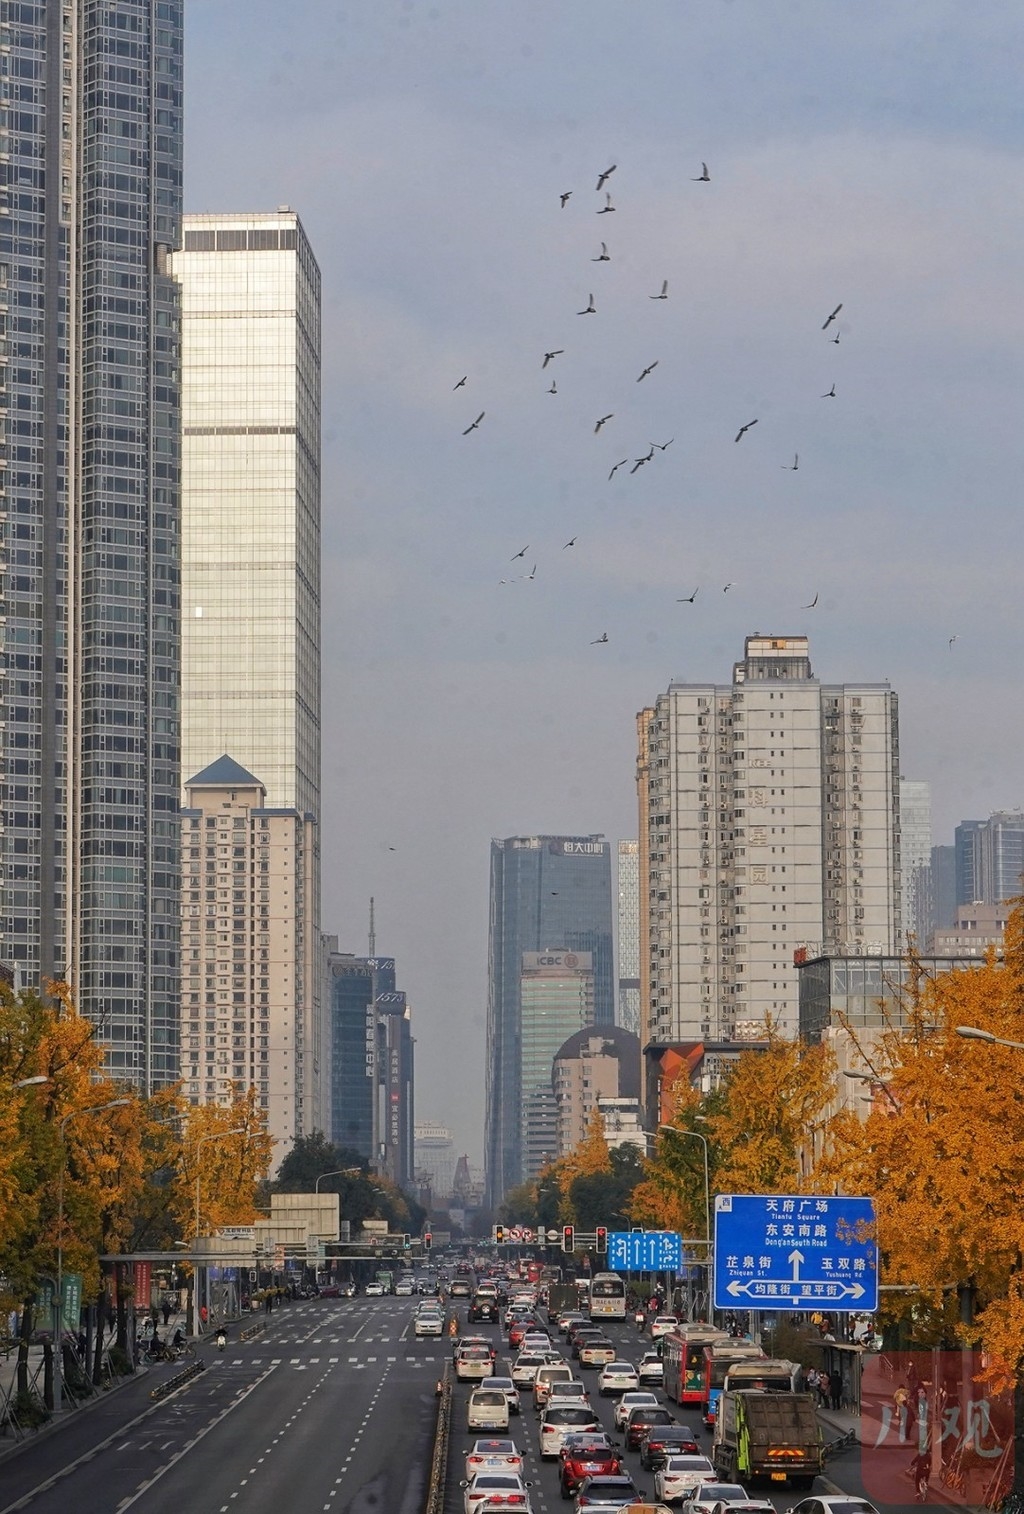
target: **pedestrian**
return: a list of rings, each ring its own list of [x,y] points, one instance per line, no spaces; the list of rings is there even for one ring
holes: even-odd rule
[[[834,1411],[840,1410],[842,1401],[842,1381],[841,1376],[838,1372],[831,1375],[830,1386],[831,1406]]]
[[[171,1306],[168,1300],[164,1299],[162,1306],[163,1321],[165,1329],[168,1327],[172,1311]]]
[[[204,1303],[200,1309],[200,1318],[204,1330],[208,1322],[208,1311],[207,1307]]]
[[[909,1395],[905,1385],[900,1384],[893,1393],[893,1402],[897,1418],[899,1443],[905,1443],[908,1437],[908,1407]]]
[[[908,1469],[914,1481],[916,1492],[915,1496],[917,1502],[924,1503],[927,1498],[931,1469],[932,1455],[930,1446],[926,1446],[915,1456]]]
[[[822,1372],[819,1377],[819,1391],[821,1402],[821,1407],[826,1408],[830,1408],[831,1381],[828,1372]]]
[[[805,1371],[805,1382],[808,1390],[817,1397],[818,1393],[820,1377],[818,1370],[812,1366]]]

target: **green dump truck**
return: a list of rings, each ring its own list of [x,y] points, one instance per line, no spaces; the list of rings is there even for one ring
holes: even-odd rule
[[[717,1476],[725,1481],[739,1481],[748,1486],[759,1481],[786,1483],[798,1489],[809,1489],[824,1465],[823,1441],[813,1394],[744,1390],[723,1391],[718,1404],[714,1431],[713,1458]]]

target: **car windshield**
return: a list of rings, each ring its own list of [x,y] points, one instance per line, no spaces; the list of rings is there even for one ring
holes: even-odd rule
[[[584,1424],[593,1420],[594,1416],[589,1410],[583,1409],[556,1407],[547,1411],[544,1417],[544,1425],[561,1425]]]
[[[475,1442],[471,1454],[502,1454],[519,1455],[515,1442],[510,1439],[496,1439],[479,1440]]]
[[[478,1391],[472,1395],[472,1403],[476,1406],[489,1407],[503,1407],[506,1402],[505,1395],[497,1391]]]
[[[703,1503],[712,1504],[719,1501],[736,1502],[745,1502],[747,1497],[745,1490],[739,1485],[707,1483],[700,1488],[699,1501]]]
[[[478,1489],[517,1489],[520,1485],[520,1480],[518,1476],[510,1474],[484,1474],[477,1474],[473,1481],[473,1488]]]
[[[712,1464],[706,1457],[678,1455],[669,1457],[667,1463],[667,1470],[674,1472],[697,1471],[712,1471]]]
[[[491,1377],[486,1379],[483,1386],[490,1387],[499,1388],[503,1390],[508,1390],[514,1387],[512,1379],[507,1377]]]

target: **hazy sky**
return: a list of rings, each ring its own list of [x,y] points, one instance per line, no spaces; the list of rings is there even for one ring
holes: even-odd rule
[[[369,895],[377,897],[378,951],[395,955],[415,1016],[418,1115],[445,1120],[475,1164],[482,1155],[489,837],[544,831],[636,835],[633,714],[676,678],[727,681],[748,632],[809,633],[814,671],[828,681],[888,679],[899,693],[903,773],[932,782],[936,841],[950,841],[956,820],[1023,803],[1020,542],[1023,172],[1019,70],[1024,14],[1018,3],[929,0],[448,0],[192,0],[187,6],[186,206],[199,211],[298,209],[322,267],[324,302],[323,641],[323,924],[348,951],[365,952]],[[598,216],[597,175],[612,164],[612,213]],[[673,445],[631,476],[634,459],[671,438]]]

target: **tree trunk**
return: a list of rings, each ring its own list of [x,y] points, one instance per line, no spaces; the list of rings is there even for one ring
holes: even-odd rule
[[[54,1408],[54,1349],[52,1343],[46,1342],[43,1349],[44,1355],[43,1399],[46,1409],[52,1411]]]
[[[21,1321],[18,1343],[17,1374],[17,1394],[27,1395],[29,1390],[28,1354],[32,1324],[33,1307],[31,1302],[26,1301],[22,1306]]]

